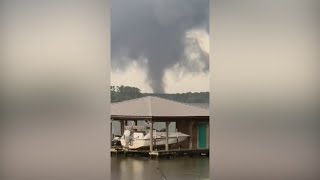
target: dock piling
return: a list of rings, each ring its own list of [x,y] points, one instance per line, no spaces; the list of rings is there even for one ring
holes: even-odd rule
[[[150,152],[153,152],[153,124],[154,126],[152,119],[149,121],[151,122],[150,133]]]
[[[169,138],[168,136],[169,132],[168,134],[169,128],[169,123],[171,123],[167,121],[166,124],[166,139],[165,150],[169,150],[168,140]]]

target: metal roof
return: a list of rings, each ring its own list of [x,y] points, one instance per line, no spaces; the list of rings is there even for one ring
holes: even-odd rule
[[[114,103],[111,104],[111,117],[209,117],[209,110],[192,105],[179,102],[158,97],[154,96],[147,96],[145,97]]]

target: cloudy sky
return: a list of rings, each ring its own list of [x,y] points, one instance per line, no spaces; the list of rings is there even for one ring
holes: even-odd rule
[[[111,46],[112,60],[111,85],[125,85],[138,87],[144,92],[169,93],[186,92],[209,91],[209,0],[137,0],[133,1],[129,0],[113,0],[111,12]]]

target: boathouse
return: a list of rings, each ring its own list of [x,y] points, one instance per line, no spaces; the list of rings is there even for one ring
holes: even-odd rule
[[[121,134],[123,134],[125,125],[128,125],[128,121],[136,122],[135,123],[136,126],[139,121],[143,121],[147,122],[151,125],[150,129],[150,133],[153,134],[154,124],[156,122],[165,122],[165,131],[168,132],[170,123],[175,122],[177,131],[190,135],[189,139],[180,143],[179,146],[169,147],[168,142],[165,146],[165,151],[167,151],[175,149],[186,150],[209,149],[209,109],[201,107],[153,96],[147,96],[145,97],[114,103],[111,104],[111,122],[119,121],[121,125]],[[153,146],[150,146],[150,152],[153,152],[155,150]],[[150,142],[153,142],[152,134],[151,136]]]

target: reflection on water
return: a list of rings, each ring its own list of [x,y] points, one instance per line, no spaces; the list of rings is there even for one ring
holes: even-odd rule
[[[179,157],[171,159],[161,159],[155,160],[148,157],[129,157],[120,156],[116,157],[112,157],[111,160],[112,180],[165,180],[163,179],[171,180],[188,180],[205,179],[209,179],[209,158],[205,157],[192,157],[194,158],[186,157]]]

